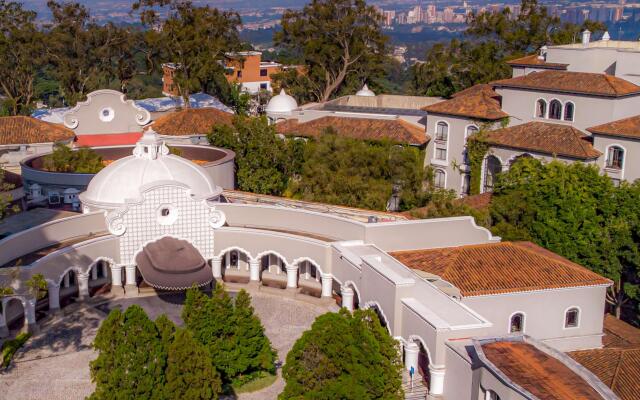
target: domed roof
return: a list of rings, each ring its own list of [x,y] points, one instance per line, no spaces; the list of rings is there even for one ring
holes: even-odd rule
[[[154,182],[164,182],[171,181],[178,182],[187,186],[191,189],[191,196],[207,199],[219,195],[222,189],[215,184],[206,170],[193,162],[178,156],[169,154],[169,148],[161,141],[153,130],[148,130],[133,149],[133,155],[117,160],[99,172],[90,182],[86,191],[80,195],[81,202],[94,205],[117,206],[125,203],[127,199],[140,199],[142,188],[151,186]]]
[[[266,112],[281,113],[289,113],[299,107],[295,99],[291,96],[285,93],[283,88],[280,93],[270,99],[266,108]]]
[[[366,83],[365,83],[362,89],[357,92],[356,95],[357,96],[368,97],[372,97],[376,96],[374,92],[369,89]]]

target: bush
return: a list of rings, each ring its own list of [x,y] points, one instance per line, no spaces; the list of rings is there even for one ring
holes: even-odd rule
[[[283,376],[286,381],[285,390],[280,394],[279,399],[351,399],[356,400],[379,399],[404,399],[401,374],[402,366],[396,342],[381,325],[377,316],[373,310],[356,310],[353,314],[343,309],[338,313],[329,313],[319,316],[310,329],[303,334],[289,353],[283,371]]]
[[[28,333],[20,333],[15,339],[9,340],[4,343],[2,347],[2,363],[0,366],[4,368],[8,367],[12,359],[15,354],[27,341],[32,335]]]
[[[55,172],[81,173],[94,174],[105,168],[102,157],[89,147],[83,147],[77,150],[73,150],[65,145],[55,144],[53,153],[44,157],[44,169],[48,171]]]

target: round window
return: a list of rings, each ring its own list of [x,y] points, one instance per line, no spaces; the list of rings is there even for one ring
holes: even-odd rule
[[[108,122],[113,120],[115,115],[114,111],[111,107],[107,107],[100,110],[99,115],[100,120],[104,122]]]
[[[177,220],[178,216],[178,209],[171,205],[163,205],[158,208],[157,213],[157,220],[159,224],[164,225],[171,225]]]

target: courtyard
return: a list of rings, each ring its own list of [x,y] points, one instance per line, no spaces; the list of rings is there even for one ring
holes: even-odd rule
[[[135,303],[144,308],[150,318],[154,319],[164,313],[177,324],[182,324],[180,317],[184,294],[171,294],[150,295],[134,298],[107,298],[102,302],[93,300],[91,304],[75,303],[63,309],[61,314],[52,319],[43,321],[40,333],[31,338],[17,354],[8,370],[0,374],[0,394],[1,399],[23,400],[40,399],[63,400],[83,399],[92,393],[94,387],[90,380],[89,363],[98,355],[91,349],[91,344],[102,321],[110,310],[116,308],[124,309]],[[253,306],[263,325],[267,334],[278,354],[278,360],[283,363],[289,350],[304,331],[308,329],[317,316],[338,309],[335,305],[328,306],[302,298],[292,298],[256,290],[251,292]],[[275,399],[285,386],[278,368],[278,378],[274,384],[260,391],[242,394],[237,397],[242,400]]]

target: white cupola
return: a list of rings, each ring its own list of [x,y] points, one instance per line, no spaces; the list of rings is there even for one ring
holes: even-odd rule
[[[279,94],[271,98],[267,105],[266,110],[267,113],[290,113],[298,107],[296,100],[291,96],[287,94],[282,88]]]
[[[356,96],[367,97],[375,97],[376,95],[374,92],[369,89],[366,83],[365,83],[363,87],[356,93]]]

